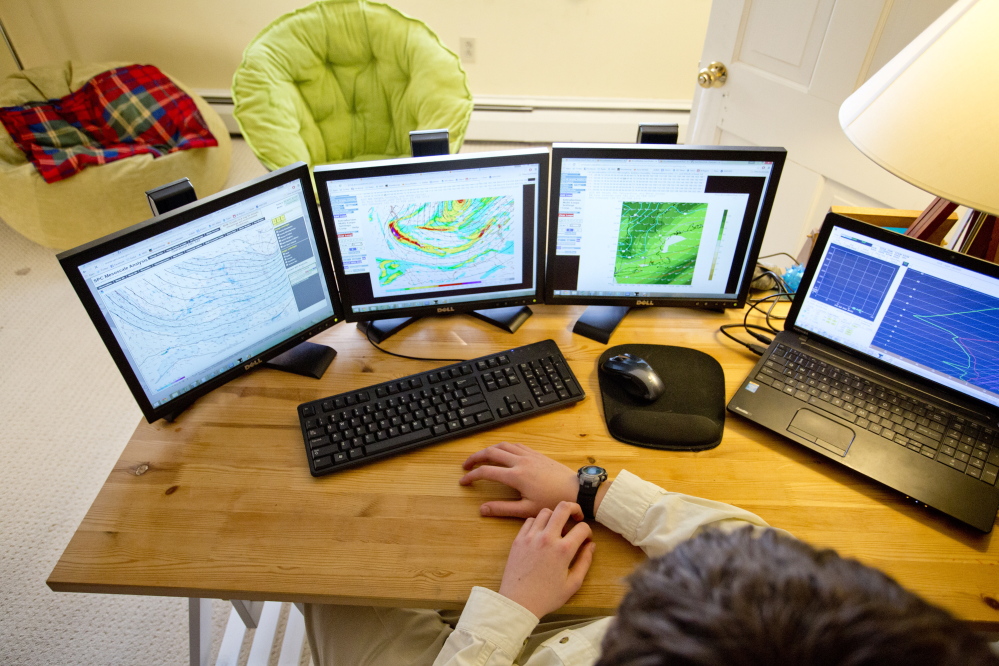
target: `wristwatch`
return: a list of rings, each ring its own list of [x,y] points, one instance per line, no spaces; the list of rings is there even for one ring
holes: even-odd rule
[[[577,473],[577,477],[579,481],[579,488],[577,496],[577,502],[582,509],[584,516],[584,520],[591,521],[594,517],[594,501],[599,487],[607,478],[607,473],[605,469],[601,467],[593,465],[589,465],[580,468]]]

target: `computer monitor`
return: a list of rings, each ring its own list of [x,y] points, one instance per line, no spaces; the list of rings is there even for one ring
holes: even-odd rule
[[[529,149],[338,164],[318,167],[313,171],[347,321],[363,322],[359,327],[378,342],[420,316],[459,313],[472,313],[512,332],[531,314],[528,305],[541,302],[543,291],[543,254],[548,182],[548,149]]]
[[[171,417],[206,393],[342,320],[342,313],[326,248],[308,166],[301,162],[57,255],[61,264],[148,421]]]
[[[555,144],[552,148],[552,178],[545,303],[592,305],[574,326],[574,331],[605,343],[621,319],[633,306],[674,306],[721,309],[744,306],[786,154],[783,148],[649,145],[645,144]]]

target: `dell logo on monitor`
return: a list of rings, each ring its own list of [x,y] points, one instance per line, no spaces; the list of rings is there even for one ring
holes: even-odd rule
[[[637,300],[636,302],[636,306],[653,306],[654,304],[652,300]]]
[[[453,312],[455,311],[453,307],[438,307],[437,310],[438,313],[442,313]]]
[[[262,363],[264,361],[263,360],[259,358],[249,363],[244,365],[244,370],[249,370],[254,367]]]

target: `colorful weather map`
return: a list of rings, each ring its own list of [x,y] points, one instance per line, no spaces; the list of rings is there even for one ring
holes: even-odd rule
[[[615,281],[620,284],[691,285],[708,207],[707,203],[643,202],[623,202],[614,274]]]
[[[388,256],[376,258],[378,269],[378,283],[384,290],[394,292],[421,289],[478,285],[487,282],[494,284],[516,282],[522,277],[518,274],[519,260],[514,262],[515,240],[521,232],[514,224],[515,199],[509,196],[495,196],[409,204],[389,204],[372,207],[369,213],[370,220],[381,232]]]

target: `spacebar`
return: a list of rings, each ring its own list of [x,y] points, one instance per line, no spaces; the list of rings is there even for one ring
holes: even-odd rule
[[[402,434],[395,437],[368,445],[364,447],[366,455],[372,455],[399,448],[413,442],[428,438],[431,434],[430,429],[426,428],[420,430]]]
[[[856,414],[850,412],[824,401],[819,400],[813,396],[809,399],[808,403],[846,420],[852,423],[856,422],[858,418]]]

